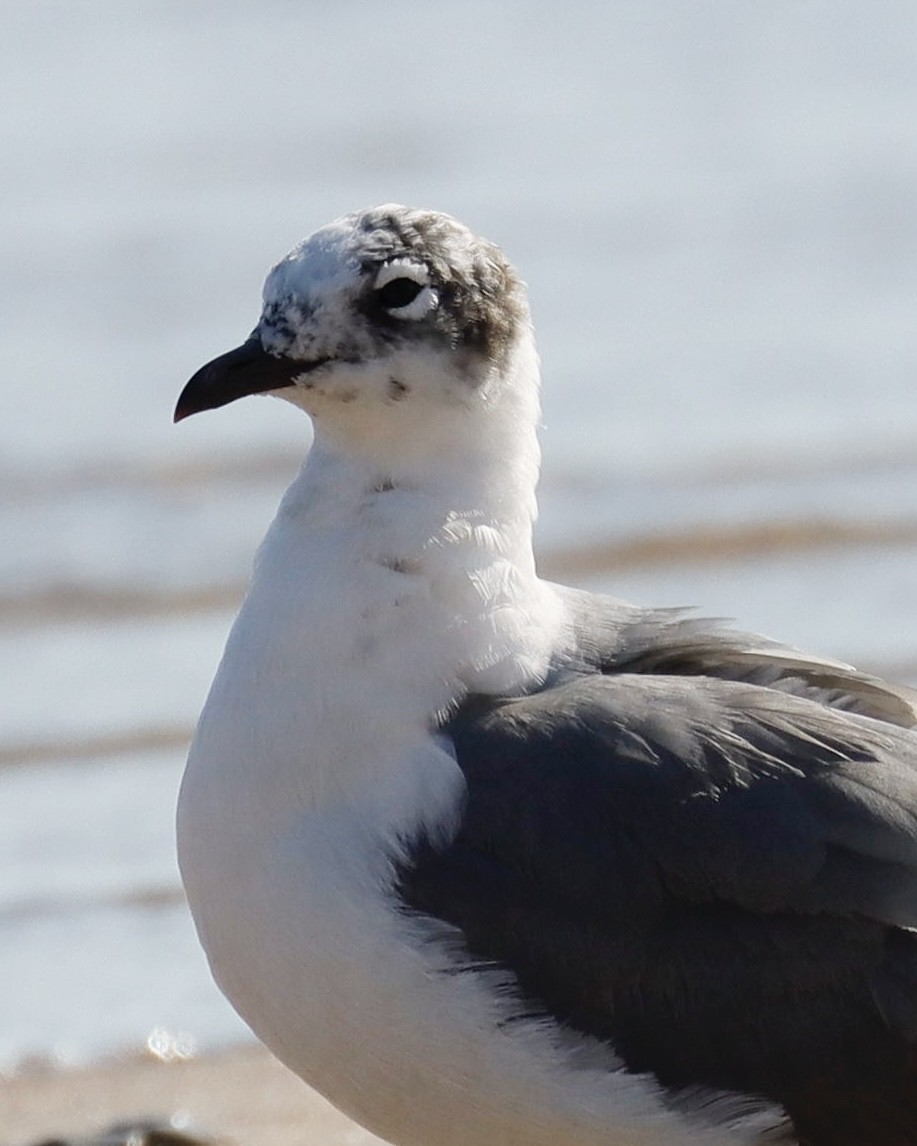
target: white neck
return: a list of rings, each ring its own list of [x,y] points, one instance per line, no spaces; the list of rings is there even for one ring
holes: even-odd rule
[[[436,720],[469,691],[517,693],[545,674],[561,617],[549,590],[536,577],[531,546],[537,474],[537,359],[528,338],[513,357],[512,371],[473,405],[454,405],[449,436],[441,434],[432,459],[411,432],[404,435],[403,449],[379,451],[372,438],[316,420],[316,440],[303,469],[287,493],[257,558],[251,589],[231,635],[197,738],[210,740],[207,757],[235,761],[250,774],[252,799],[263,805],[274,794],[288,812],[300,800],[312,808],[331,802],[373,805],[372,815],[419,806],[416,799],[405,800],[404,783],[416,784],[404,763],[428,741]],[[265,783],[265,767],[287,775],[281,783]]]

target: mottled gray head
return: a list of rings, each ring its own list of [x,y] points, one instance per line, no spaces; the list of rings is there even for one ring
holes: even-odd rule
[[[200,369],[184,389],[176,409],[176,420],[251,393],[271,391],[291,399],[316,417],[341,404],[387,404],[428,399],[464,402],[499,375],[521,333],[528,330],[528,309],[524,287],[500,250],[447,215],[392,204],[345,216],[314,233],[271,270],[264,287],[262,318],[248,342]]]

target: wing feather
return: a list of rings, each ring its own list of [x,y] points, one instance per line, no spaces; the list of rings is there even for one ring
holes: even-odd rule
[[[903,1146],[917,1143],[917,937],[908,929],[917,927],[917,736],[907,728],[756,684],[703,676],[592,673],[559,678],[535,695],[505,699],[471,698],[446,726],[468,786],[463,821],[451,842],[416,841],[399,879],[404,903],[460,928],[469,958],[507,967],[519,983],[521,1015],[543,1011],[565,1026],[610,1042],[632,1070],[653,1072],[665,1087],[714,1087],[781,1101],[812,1146]]]

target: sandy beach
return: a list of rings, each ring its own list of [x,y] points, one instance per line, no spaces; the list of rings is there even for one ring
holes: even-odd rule
[[[82,1070],[26,1070],[11,1079],[0,1080],[0,1145],[27,1146],[49,1139],[77,1142],[118,1122],[135,1119],[173,1120],[176,1128],[214,1142],[254,1146],[370,1146],[381,1141],[357,1127],[259,1047],[246,1048],[167,1064],[151,1057],[120,1059]]]

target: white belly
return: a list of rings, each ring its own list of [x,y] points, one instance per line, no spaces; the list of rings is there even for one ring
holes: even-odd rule
[[[180,803],[180,848],[189,901],[217,982],[255,1032],[284,1063],[364,1127],[400,1146],[712,1146],[755,1142],[753,1130],[693,1128],[664,1108],[653,1080],[624,1073],[611,1052],[593,1041],[535,1021],[505,1022],[514,1012],[511,985],[499,972],[456,972],[462,961],[460,937],[444,925],[400,913],[391,887],[392,863],[372,825],[350,810],[301,816],[272,838],[254,838],[231,828],[233,799],[222,786],[223,813],[217,815],[208,783],[198,785],[192,762]],[[217,823],[227,828],[215,838]]]
[[[386,515],[372,533],[361,478],[349,516],[337,506],[343,483],[326,482],[332,507],[293,486],[259,557],[253,587],[231,634],[190,754],[179,804],[179,858],[192,912],[218,984],[254,1031],[282,1061],[357,1121],[400,1146],[751,1146],[757,1137],[747,1122],[732,1129],[691,1126],[665,1107],[653,1079],[627,1074],[607,1047],[545,1021],[518,1020],[512,981],[501,972],[463,970],[462,938],[443,925],[401,911],[392,888],[398,846],[423,831],[448,837],[460,814],[465,783],[454,757],[428,730],[465,687],[498,690],[537,678],[558,640],[550,589],[511,570],[496,544],[476,551],[478,524],[460,531],[446,511],[436,513],[449,527],[418,550],[421,573],[403,576],[373,559],[376,551],[411,552],[411,530],[401,537]]]

